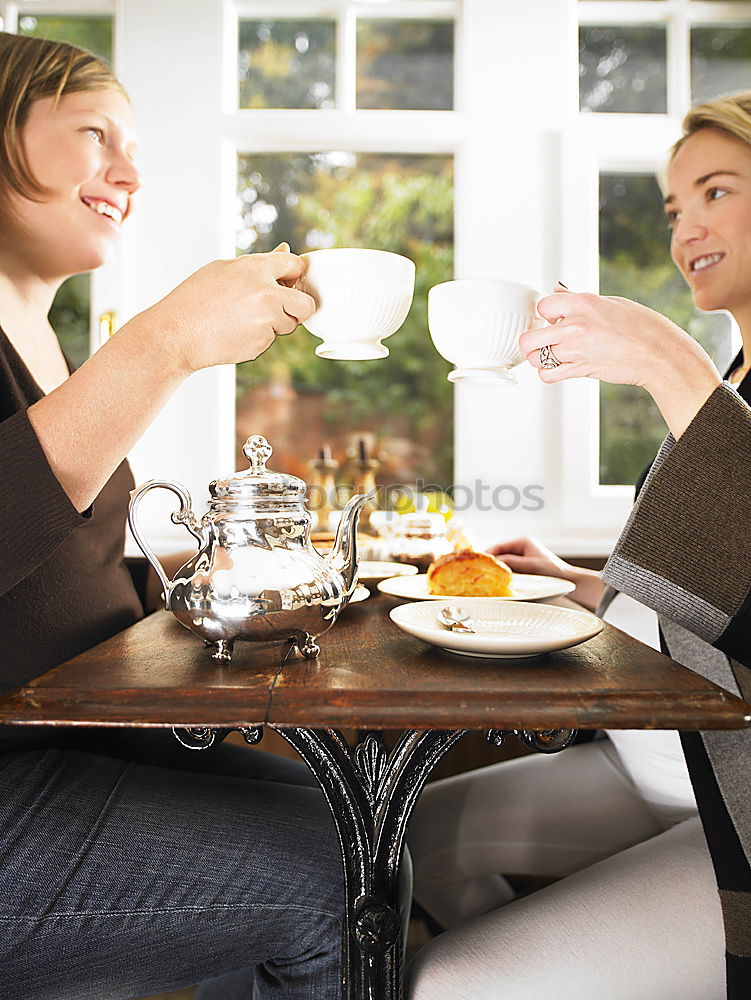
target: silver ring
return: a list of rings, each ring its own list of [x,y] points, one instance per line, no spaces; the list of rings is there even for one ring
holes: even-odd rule
[[[556,357],[550,345],[545,345],[540,349],[539,356],[541,368],[552,369],[561,365],[561,363]]]

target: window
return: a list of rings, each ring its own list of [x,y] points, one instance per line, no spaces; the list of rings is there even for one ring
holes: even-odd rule
[[[580,110],[585,111],[604,112],[665,113],[667,109],[667,42],[665,26],[619,25],[581,25],[579,48]]]
[[[301,327],[290,338],[280,338],[263,357],[237,367],[236,437],[238,462],[243,465],[241,447],[249,433],[263,433],[272,441],[278,465],[305,478],[321,448],[329,448],[340,465],[339,479],[347,480],[361,440],[379,463],[378,485],[422,481],[446,487],[453,482],[453,408],[453,389],[446,379],[449,367],[435,351],[427,333],[427,289],[454,276],[454,156],[438,148],[419,111],[451,113],[454,105],[454,17],[454,4],[385,4],[377,16],[357,3],[340,3],[333,17],[322,8],[321,16],[285,16],[284,6],[243,5],[239,12],[237,79],[238,116],[232,131],[237,150],[236,244],[238,252],[269,251],[285,240],[297,253],[330,246],[363,246],[402,253],[417,263],[417,278],[412,310],[400,331],[389,341],[390,357],[379,362],[335,362],[314,357],[312,337]],[[289,120],[290,111],[311,136],[316,144],[304,149]],[[276,138],[265,143],[257,137],[273,133]]]
[[[18,30],[19,34],[68,42],[87,49],[104,59],[107,63],[112,64],[113,54],[113,20],[112,16],[77,15],[69,14],[55,15],[28,12],[21,15],[18,19]]]
[[[751,77],[751,23],[730,25],[718,24],[694,27],[691,32],[691,95],[692,103],[700,102],[730,91],[748,88]]]
[[[426,337],[427,288],[453,276],[453,174],[451,157],[431,155],[359,154],[337,151],[317,154],[249,154],[239,158],[240,247],[266,252],[284,240],[300,252],[327,246],[364,246],[406,254],[417,263],[416,293],[411,313],[394,339],[389,358],[379,362],[333,362],[313,356],[311,337],[302,329],[289,338],[280,339],[263,357],[238,367],[237,439],[239,452],[247,436],[260,431],[275,441],[276,456],[285,469],[305,477],[310,459],[326,444],[341,461],[360,439],[377,440],[382,485],[419,479],[448,486],[453,476],[452,438],[442,431],[452,423],[452,392],[446,378],[449,368]]]
[[[452,20],[376,19],[359,18],[357,25],[357,107],[364,109],[451,110],[454,104],[454,24]]]
[[[49,320],[57,334],[66,357],[75,367],[79,367],[90,355],[90,324],[91,278],[88,274],[72,276],[62,284],[55,297],[49,316]]]
[[[601,173],[600,178],[599,232],[599,268],[600,290],[603,294],[623,296],[636,300],[665,314],[697,339],[722,370],[732,359],[729,318],[721,314],[703,314],[694,308],[690,293],[669,255],[669,233],[665,225],[661,192],[654,174],[630,173]],[[600,446],[599,481],[601,485],[634,484],[644,468],[653,458],[668,430],[651,396],[639,387],[604,384],[600,385]]]
[[[318,20],[241,18],[239,25],[238,80],[239,86],[239,108],[267,108],[317,109],[334,107],[336,64],[336,21],[322,18]]]
[[[563,554],[604,553],[628,511],[631,488],[612,482],[632,473],[604,473],[601,484],[600,403],[596,385],[542,386],[529,366],[520,365],[518,387],[472,390],[446,383],[424,321],[424,291],[441,276],[507,278],[547,290],[560,278],[573,288],[598,287],[599,197],[617,206],[634,192],[618,195],[618,178],[650,178],[676,134],[691,95],[691,30],[715,26],[743,29],[745,5],[664,0],[605,0],[567,4],[557,0],[525,0],[524,4],[435,0],[227,0],[214,4],[134,0],[0,0],[0,14],[15,31],[19,17],[111,16],[117,8],[115,64],[134,104],[145,183],[124,233],[118,266],[91,276],[92,315],[117,308],[122,321],[154,303],[207,260],[274,245],[291,232],[297,250],[341,240],[419,252],[415,307],[404,328],[387,341],[392,358],[351,367],[314,359],[314,339],[302,328],[241,372],[227,366],[195,374],[178,391],[130,456],[137,480],[171,477],[187,485],[199,513],[209,480],[238,468],[235,428],[254,399],[265,401],[252,418],[268,420],[293,389],[298,436],[316,426],[303,406],[326,418],[292,456],[282,422],[269,434],[300,471],[327,437],[343,459],[350,443],[333,432],[337,419],[368,440],[410,477],[433,468],[441,483],[454,458],[453,482],[470,489],[475,501],[462,517],[478,543],[519,534],[536,534]],[[580,25],[588,29],[650,29],[623,40],[646,39],[636,56],[613,53],[621,32],[599,36],[603,77],[593,54],[581,79]],[[186,548],[185,532],[159,514],[148,534],[155,548]],[[545,505],[532,510],[506,501],[540,484]],[[666,110],[613,110],[659,91]],[[392,175],[405,198],[386,212],[381,193]],[[382,418],[375,408],[386,383],[391,425],[380,442]],[[693,59],[709,54],[718,70],[714,48],[697,34]],[[609,245],[622,254],[623,229],[616,217]],[[364,204],[378,192],[377,212],[350,202],[359,191]],[[603,87],[592,102],[598,78],[612,84],[611,103]],[[503,509],[485,503],[496,491],[505,500]],[[356,409],[364,402],[374,408],[370,417]]]
[[[625,295],[663,312],[698,339],[722,369],[732,358],[734,350],[732,323],[726,315],[702,315],[694,309],[689,291],[669,258],[669,240],[662,216],[661,195],[655,174],[665,164],[671,144],[680,134],[680,122],[691,103],[750,85],[751,31],[747,5],[718,4],[715,12],[695,0],[656,0],[648,4],[628,1],[616,3],[579,3],[579,67],[581,126],[577,141],[585,152],[579,162],[588,178],[583,185],[597,184],[599,267],[597,277],[601,293]],[[585,425],[596,427],[597,448],[587,456],[598,470],[588,477],[590,499],[607,509],[609,497],[626,496],[642,468],[653,456],[667,428],[649,396],[637,388],[601,385],[597,402],[579,390],[580,434]]]

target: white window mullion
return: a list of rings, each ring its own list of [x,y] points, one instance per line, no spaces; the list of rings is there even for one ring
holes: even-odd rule
[[[688,3],[684,0],[684,10],[687,17],[691,22],[698,23],[738,22],[751,21],[751,3],[746,0],[730,0],[730,2],[717,2],[717,0],[709,0],[709,2],[702,2],[698,0]]]
[[[578,0],[577,11],[580,24],[598,24],[633,25],[663,22],[682,7],[684,0],[665,0],[657,4],[652,0]]]
[[[341,12],[355,11],[360,16],[370,19],[385,18],[429,20],[455,17],[460,5],[460,0],[420,0],[419,6],[414,0],[389,0],[385,5],[382,1],[369,4],[351,0],[237,0],[235,7],[240,17],[273,19],[278,18],[334,18]],[[42,0],[30,0],[33,4]]]
[[[18,4],[10,1],[0,5],[0,16],[2,23],[0,26],[5,31],[11,33],[16,33],[18,29]]]
[[[243,111],[224,117],[225,135],[235,143],[239,152],[304,151],[349,149],[373,152],[451,152],[464,135],[464,121],[453,112],[356,111]]]
[[[356,106],[356,55],[357,19],[354,11],[348,8],[341,12],[337,21],[337,32],[336,75],[335,88],[337,109],[346,113],[354,113]]]
[[[667,25],[667,105],[669,114],[682,118],[688,109],[691,99],[690,26],[685,6],[672,13]]]
[[[17,0],[7,6],[17,7],[18,16],[29,15],[91,16],[114,15],[118,4],[118,0]]]

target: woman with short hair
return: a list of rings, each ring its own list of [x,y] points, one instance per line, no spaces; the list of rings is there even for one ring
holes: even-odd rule
[[[144,606],[122,557],[131,476],[125,457],[173,392],[191,373],[210,366],[253,359],[313,312],[314,300],[292,287],[303,265],[288,249],[207,264],[159,302],[132,319],[76,371],[71,372],[46,315],[64,278],[99,267],[114,247],[140,187],[131,107],[122,87],[100,59],[68,44],[0,33],[0,691],[10,691],[143,617]],[[225,744],[203,757],[179,748],[168,732],[9,727],[0,728],[0,967],[4,994],[26,1000],[116,1000],[197,984],[199,998],[336,998],[341,990],[342,867],[337,839],[327,805],[304,765]]]

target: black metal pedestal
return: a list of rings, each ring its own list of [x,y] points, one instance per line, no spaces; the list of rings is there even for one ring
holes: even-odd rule
[[[390,753],[378,735],[370,734],[351,747],[338,730],[273,727],[293,747],[314,773],[330,806],[337,828],[342,851],[346,899],[346,929],[343,942],[342,1000],[402,1000],[402,957],[406,930],[399,913],[399,874],[406,830],[414,805],[429,775],[446,752],[465,735],[466,731],[432,730],[404,732]],[[539,733],[513,730],[489,730],[488,739],[499,747],[512,731],[531,748],[546,753],[558,752],[573,742],[574,730],[553,730]],[[174,730],[181,743],[192,749],[205,749],[226,736],[229,730]],[[260,741],[262,728],[240,729],[249,744]]]

